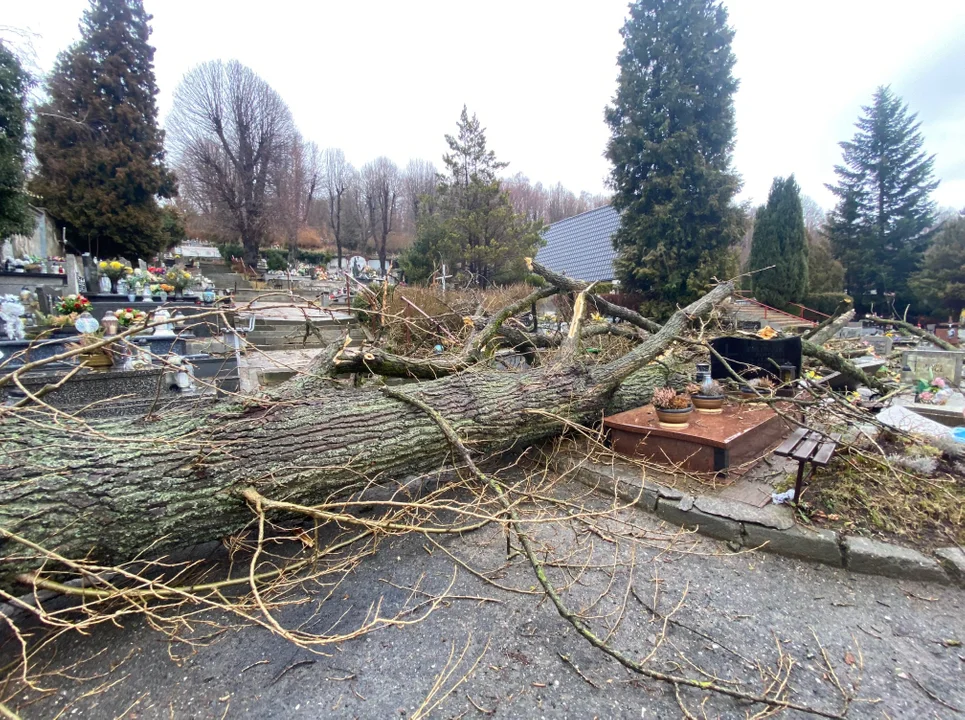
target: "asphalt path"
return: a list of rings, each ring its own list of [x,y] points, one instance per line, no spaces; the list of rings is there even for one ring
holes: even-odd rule
[[[501,585],[525,591],[507,592],[473,575],[421,534],[391,538],[348,575],[326,603],[318,593],[278,614],[285,626],[308,631],[357,625],[376,601],[386,616],[428,598],[410,589],[449,597],[423,620],[381,630],[312,653],[260,627],[234,627],[204,647],[172,646],[141,619],[62,637],[45,657],[50,671],[92,657],[70,674],[87,680],[47,674],[44,685],[58,689],[42,698],[25,688],[7,703],[25,718],[116,718],[410,718],[437,699],[431,718],[684,718],[672,687],[631,673],[580,638],[539,591],[533,571],[520,554],[506,562],[505,537],[498,527],[490,527],[464,536],[438,538],[439,545]],[[622,523],[600,522],[594,527],[571,519],[532,527],[541,552],[565,565],[549,571],[574,607],[584,608],[592,626],[628,655],[640,660],[659,645],[649,667],[702,679],[740,680],[745,691],[759,691],[767,669],[793,658],[789,684],[793,701],[837,713],[843,701],[836,682],[852,697],[848,718],[965,718],[965,590],[861,575],[757,552],[734,553],[718,542],[687,535],[666,541],[676,530],[637,510],[621,510]],[[762,707],[686,689],[680,695],[693,717],[745,718]],[[7,636],[2,660],[9,660],[16,648]],[[583,492],[566,485],[558,493]],[[806,717],[790,710],[780,717]],[[661,619],[677,607],[670,623]]]

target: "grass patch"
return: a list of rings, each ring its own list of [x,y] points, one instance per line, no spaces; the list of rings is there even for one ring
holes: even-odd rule
[[[817,524],[857,534],[885,538],[926,549],[956,544],[965,545],[965,480],[960,467],[942,455],[940,450],[921,442],[885,437],[880,446],[856,447],[842,450],[827,468],[821,469],[812,480],[804,496],[808,517]]]

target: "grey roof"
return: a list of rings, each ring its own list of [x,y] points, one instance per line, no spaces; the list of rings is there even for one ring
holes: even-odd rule
[[[617,254],[610,239],[620,224],[620,214],[610,206],[606,205],[554,223],[544,230],[543,237],[546,243],[537,253],[536,260],[547,268],[571,278],[589,281],[612,281],[615,276],[613,262]]]

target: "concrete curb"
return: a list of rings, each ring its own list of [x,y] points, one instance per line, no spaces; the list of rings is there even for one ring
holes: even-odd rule
[[[609,497],[615,496],[624,502],[630,502],[666,521],[714,538],[749,548],[846,569],[853,572],[945,584],[953,583],[965,588],[965,551],[958,547],[940,548],[933,558],[911,549],[858,536],[851,536],[825,529],[809,528],[796,524],[790,507],[770,505],[758,508],[739,502],[708,496],[692,496],[650,481],[641,486],[641,474],[616,465],[606,466],[571,453],[559,453],[552,459],[557,472],[570,475],[586,486]]]

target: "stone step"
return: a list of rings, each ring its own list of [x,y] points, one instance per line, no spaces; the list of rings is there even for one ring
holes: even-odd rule
[[[253,347],[259,352],[266,352],[286,351],[312,349],[318,349],[326,347],[326,344],[318,343],[317,341],[304,344],[268,344],[264,345],[258,344],[253,344]]]
[[[252,333],[303,333],[306,326],[304,321],[293,322],[270,320],[264,321],[257,318]],[[359,327],[351,321],[345,321],[341,322],[328,319],[322,320],[313,318],[312,323],[316,329],[327,331],[334,329],[338,329],[342,331]]]

